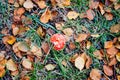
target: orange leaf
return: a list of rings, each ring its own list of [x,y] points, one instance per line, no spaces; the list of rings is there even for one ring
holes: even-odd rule
[[[113,45],[113,41],[108,41],[104,43],[104,48],[111,48]]]
[[[100,80],[101,79],[101,75],[100,70],[96,69],[92,69],[90,73],[90,78],[93,80]]]
[[[16,41],[16,38],[13,36],[4,36],[7,37],[7,41],[6,42],[11,45]]]
[[[14,4],[14,0],[8,0],[8,3],[13,4]]]
[[[106,19],[107,20],[112,20],[113,18],[113,14],[109,13],[105,13],[104,16]]]
[[[102,15],[106,12],[105,11],[103,7],[104,5],[101,3],[99,3],[99,8]]]
[[[0,69],[0,78],[4,76],[6,71],[4,70],[6,69]]]
[[[89,8],[92,9],[97,9],[97,8],[99,5],[99,1],[91,0],[89,0]]]
[[[76,47],[76,45],[72,42],[70,42],[69,46],[70,50],[74,50]]]
[[[42,1],[35,1],[39,7],[40,9],[44,9],[46,6],[46,4],[44,0],[40,0]]]
[[[86,69],[89,69],[91,64],[92,64],[92,59],[88,56],[87,55],[87,60],[85,65]]]
[[[76,38],[76,42],[81,42],[87,39],[89,35],[90,34],[82,33],[77,35],[79,36]]]
[[[112,68],[106,65],[103,65],[103,69],[105,74],[108,76],[112,76],[113,75],[113,71]]]
[[[119,51],[116,55],[116,59],[120,62],[120,53]]]
[[[69,11],[67,15],[68,19],[76,19],[79,15],[80,14],[74,11]]]
[[[93,20],[95,16],[95,14],[93,10],[91,9],[90,9],[86,11],[87,17],[89,20]]]
[[[23,8],[18,8],[17,11],[17,15],[23,15],[25,13],[25,9]]]
[[[17,70],[15,71],[11,71],[11,75],[13,76],[17,76],[19,73],[19,71]]]
[[[51,16],[51,12],[47,7],[45,11],[42,15],[41,14],[40,20],[42,23],[46,23],[50,21],[49,20],[53,17]]]

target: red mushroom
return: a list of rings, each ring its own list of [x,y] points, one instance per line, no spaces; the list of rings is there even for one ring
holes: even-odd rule
[[[54,49],[57,50],[62,50],[64,48],[65,44],[66,41],[64,36],[61,34],[55,34],[51,36],[50,41],[51,42],[54,44]]]

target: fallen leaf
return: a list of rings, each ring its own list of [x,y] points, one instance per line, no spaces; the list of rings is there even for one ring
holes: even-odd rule
[[[105,13],[104,6],[102,3],[99,3],[99,6],[98,6],[102,15]]]
[[[77,53],[75,54],[71,57],[70,56],[70,60],[72,63],[76,61],[75,60],[79,55]]]
[[[109,0],[112,2],[116,2],[118,0]]]
[[[39,48],[38,51],[33,53],[35,56],[39,58],[43,56],[43,54],[41,50],[41,48]]]
[[[30,77],[28,76],[24,76],[19,80],[30,80]]]
[[[28,44],[24,42],[20,42],[18,46],[18,49],[23,52],[26,52],[30,50],[30,48]]]
[[[57,3],[56,0],[50,0],[53,7],[56,6]]]
[[[85,61],[82,57],[78,56],[75,60],[75,67],[79,69],[80,71],[84,68],[85,64]]]
[[[72,36],[74,32],[72,28],[66,28],[62,30],[65,35],[70,37],[71,36]]]
[[[67,63],[64,59],[61,63],[62,65],[66,67],[67,65]]]
[[[117,62],[118,60],[120,63],[120,53],[119,51],[116,55]]]
[[[110,27],[110,32],[112,33],[116,33],[120,32],[120,24],[117,24]]]
[[[116,3],[118,4],[114,4],[114,9],[116,10],[120,9],[120,3]]]
[[[18,27],[14,27],[13,29],[12,27],[12,32],[15,37],[18,33],[19,35],[19,28]]]
[[[111,13],[105,13],[104,16],[106,19],[107,20],[113,20],[113,14]]]
[[[23,59],[22,64],[24,68],[32,70],[32,62],[28,59]]]
[[[97,9],[99,5],[99,1],[97,0],[89,0],[89,8],[92,9]]]
[[[0,51],[0,61],[4,59],[5,58],[5,54],[4,53],[6,52]]]
[[[43,0],[39,1],[35,1],[37,5],[38,5],[40,9],[45,9],[43,8],[47,7],[45,1]]]
[[[56,1],[58,3],[57,4],[60,8],[64,8],[65,6],[69,6],[70,4],[70,0],[55,0],[55,1],[53,0],[52,0],[52,4],[53,2],[54,1],[54,5]]]
[[[55,23],[55,26],[57,30],[62,30],[64,25],[64,23],[62,22],[57,22],[59,23]]]
[[[89,69],[91,64],[92,64],[92,59],[88,56],[87,55],[87,60],[85,64],[86,69]]]
[[[91,34],[92,37],[96,38],[100,36],[99,34]]]
[[[50,54],[48,53],[50,48],[50,47],[48,43],[47,42],[43,42],[41,47],[46,54]]]
[[[54,70],[56,66],[55,64],[49,64],[45,65],[45,67],[47,70],[48,71]]]
[[[39,48],[38,47],[36,44],[31,44],[30,47],[30,51],[34,53],[38,51]]]
[[[4,76],[6,71],[4,70],[6,69],[0,69],[0,78]]]
[[[86,46],[87,50],[88,49],[91,47],[92,43],[89,41],[87,41]]]
[[[14,5],[14,7],[18,8],[19,7],[19,3],[17,2],[15,2]]]
[[[51,15],[51,11],[47,8],[46,8],[45,12],[41,15],[40,20],[42,23],[48,23],[49,21],[52,17]]]
[[[101,50],[97,50],[94,52],[93,53],[95,56],[96,57],[101,60],[103,59],[103,54],[99,51]]]
[[[31,0],[27,0],[23,3],[23,7],[25,7],[27,9],[32,9],[33,7],[33,2]]]
[[[11,36],[7,36],[3,37],[6,38],[6,42],[11,45],[16,41],[16,38],[15,37],[10,35]]]
[[[90,78],[93,80],[100,80],[101,78],[101,74],[100,70],[96,69],[92,69],[90,73]]]
[[[11,71],[16,71],[17,70],[17,66],[13,60],[11,59],[9,59],[6,63],[6,68]]]
[[[24,14],[25,13],[25,9],[21,7],[22,8],[18,8],[17,11],[17,15],[21,15],[20,16]]]
[[[113,47],[113,41],[108,41],[104,43],[104,48],[109,48]]]
[[[22,6],[24,4],[25,0],[19,0],[19,4]]]
[[[95,16],[95,14],[93,10],[91,9],[89,9],[86,11],[87,17],[89,20],[93,20]]]
[[[81,42],[87,39],[89,35],[90,34],[82,33],[77,35],[79,36],[76,38],[76,42]]]
[[[7,61],[8,60],[4,59],[0,61],[0,69],[4,69]]]
[[[41,26],[37,28],[37,34],[41,37],[45,37],[46,33],[46,30],[42,27]]]
[[[13,0],[8,0],[9,5],[10,4],[14,4],[15,1]]]
[[[17,70],[15,71],[11,71],[11,75],[13,76],[17,76],[19,73],[19,71]]]
[[[105,74],[108,76],[112,76],[113,75],[113,71],[112,68],[106,65],[103,65],[103,69]]]
[[[117,80],[120,80],[120,75],[117,75]]]
[[[76,47],[77,46],[73,43],[75,42],[70,42],[69,45],[70,50],[74,50]]]
[[[76,19],[79,15],[80,14],[74,11],[69,11],[67,15],[68,19]]]
[[[117,50],[114,46],[112,47],[107,49],[107,54],[111,56],[109,57],[112,57],[116,55],[118,51],[118,48]]]
[[[115,57],[111,59],[110,60],[110,61],[108,65],[111,66],[115,65],[116,63],[117,65],[117,61]]]

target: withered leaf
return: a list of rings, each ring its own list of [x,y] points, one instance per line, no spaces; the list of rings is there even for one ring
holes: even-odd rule
[[[69,11],[67,15],[68,19],[76,19],[79,15],[80,14],[74,11]]]
[[[13,60],[11,59],[10,59],[6,62],[6,66],[8,70],[12,71],[16,71],[17,70],[17,66]]]
[[[72,36],[74,31],[73,30],[72,28],[66,28],[62,30],[65,35],[70,37],[71,36]]]
[[[103,65],[103,69],[105,74],[108,76],[112,76],[113,75],[113,71],[112,68],[106,65]]]
[[[89,0],[89,8],[93,9],[97,9],[99,5],[99,1],[95,0]]]
[[[6,71],[4,70],[6,69],[0,69],[0,78],[4,76]]]
[[[104,48],[111,48],[113,45],[113,41],[108,41],[104,43]]]
[[[116,33],[120,32],[120,24],[116,24],[116,25],[111,26],[110,31],[112,33]]]
[[[86,11],[87,17],[89,20],[93,20],[95,16],[95,14],[93,10],[91,9],[89,9]]]
[[[89,35],[90,34],[82,33],[77,35],[79,36],[76,38],[76,42],[81,42],[87,39]]]
[[[100,80],[101,79],[101,75],[100,70],[96,69],[92,69],[90,73],[90,78],[93,80]]]
[[[116,55],[116,59],[120,62],[120,53],[119,51]]]
[[[45,37],[46,33],[46,31],[43,27],[39,26],[41,27],[37,28],[37,34],[41,37]]]
[[[23,3],[23,7],[27,8],[25,9],[29,9],[33,8],[33,2],[31,0],[27,0]]]
[[[48,43],[47,42],[43,42],[41,47],[46,54],[50,54],[48,53],[50,48],[50,47]]]
[[[24,68],[32,70],[32,62],[28,59],[23,59],[22,64]]]
[[[30,48],[28,44],[24,42],[20,42],[18,46],[18,49],[21,51],[26,52],[30,50]]]
[[[44,67],[48,70],[46,71],[54,70],[56,66],[55,64],[48,64]]]

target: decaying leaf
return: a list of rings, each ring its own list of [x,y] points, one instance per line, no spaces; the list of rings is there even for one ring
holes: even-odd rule
[[[76,42],[81,42],[85,40],[86,40],[89,35],[90,34],[82,33],[77,35],[79,36],[76,38]]]
[[[69,6],[70,4],[70,0],[51,0],[53,5],[53,1],[54,3],[54,7],[56,2],[57,3],[56,6],[57,4],[60,8],[64,8],[65,6]]]
[[[62,30],[64,25],[64,23],[62,22],[57,22],[59,23],[55,23],[55,26],[57,30]]]
[[[41,47],[46,54],[50,54],[48,53],[50,48],[50,47],[48,43],[47,42],[43,42]]]
[[[74,11],[69,11],[67,15],[68,19],[76,19],[79,15],[80,14]]]
[[[37,5],[38,5],[40,9],[44,9],[46,6],[46,4],[44,0],[39,0],[41,1],[35,1]]]
[[[24,5],[22,4],[26,1],[24,0],[19,0],[19,4],[22,5]]]
[[[120,53],[119,51],[116,55],[116,59],[120,62]]]
[[[21,51],[26,52],[30,50],[30,48],[27,43],[23,42],[20,42],[18,46],[18,49]]]
[[[41,50],[41,48],[39,48],[38,51],[34,52],[33,54],[37,57],[39,58],[43,56],[43,54]]]
[[[87,57],[87,60],[85,64],[86,69],[89,69],[91,64],[92,64],[92,58],[89,57],[89,56],[85,56]]]
[[[23,4],[23,6],[27,9],[32,9],[33,7],[33,2],[30,0],[26,0]]]
[[[54,70],[56,66],[55,64],[47,64],[45,67],[47,70],[48,71]]]
[[[45,12],[41,15],[40,20],[42,23],[46,23],[50,21],[49,20],[53,17],[51,15],[51,11],[48,9],[50,8],[46,8]]]
[[[103,65],[103,69],[105,74],[108,76],[112,76],[113,75],[113,71],[112,68],[106,65]]]
[[[101,60],[103,59],[103,54],[99,51],[101,50],[97,50],[94,52],[93,53],[95,56],[96,57]]]
[[[62,65],[66,67],[67,65],[67,61],[63,60],[61,63]]]
[[[0,78],[4,76],[6,71],[4,70],[6,69],[0,69]]]
[[[102,3],[99,3],[99,6],[98,6],[102,15],[105,13],[104,6]]]
[[[107,50],[107,54],[111,56],[109,57],[112,57],[116,55],[118,51],[118,48],[117,50],[114,46],[108,49]]]
[[[120,32],[120,24],[118,24],[111,26],[110,31],[110,32],[115,33],[116,33]]]
[[[75,59],[75,67],[79,69],[80,70],[82,70],[83,69],[85,65],[85,61],[84,58],[83,58],[79,56]]]
[[[90,78],[93,80],[100,80],[102,76],[101,77],[101,73],[100,70],[96,69],[92,69],[90,73]]]
[[[43,27],[39,26],[41,27],[37,28],[37,34],[41,37],[45,37],[46,33],[46,31]]]
[[[62,30],[65,35],[70,37],[71,36],[72,36],[74,31],[72,31],[74,30],[70,28],[66,28]]]
[[[30,51],[34,53],[38,51],[39,48],[38,47],[36,44],[31,44],[30,47]]]
[[[6,62],[6,66],[8,70],[12,71],[16,71],[17,70],[17,66],[13,60],[11,59],[10,59]]]
[[[108,41],[104,43],[104,48],[109,48],[113,47],[113,41]]]
[[[93,10],[91,9],[89,9],[86,11],[87,17],[89,20],[93,20],[95,16],[95,14]]]
[[[22,64],[24,68],[32,70],[32,62],[28,59],[23,59]]]
[[[107,65],[112,66],[118,63],[117,62],[117,61],[115,57],[113,58],[111,58],[109,64]]]
[[[107,20],[113,20],[113,14],[111,13],[105,13],[104,16],[106,19]]]
[[[17,2],[15,2],[14,5],[14,7],[18,8],[19,7],[19,3]]]
[[[89,0],[89,8],[93,9],[97,9],[99,5],[99,1],[97,0]]]

